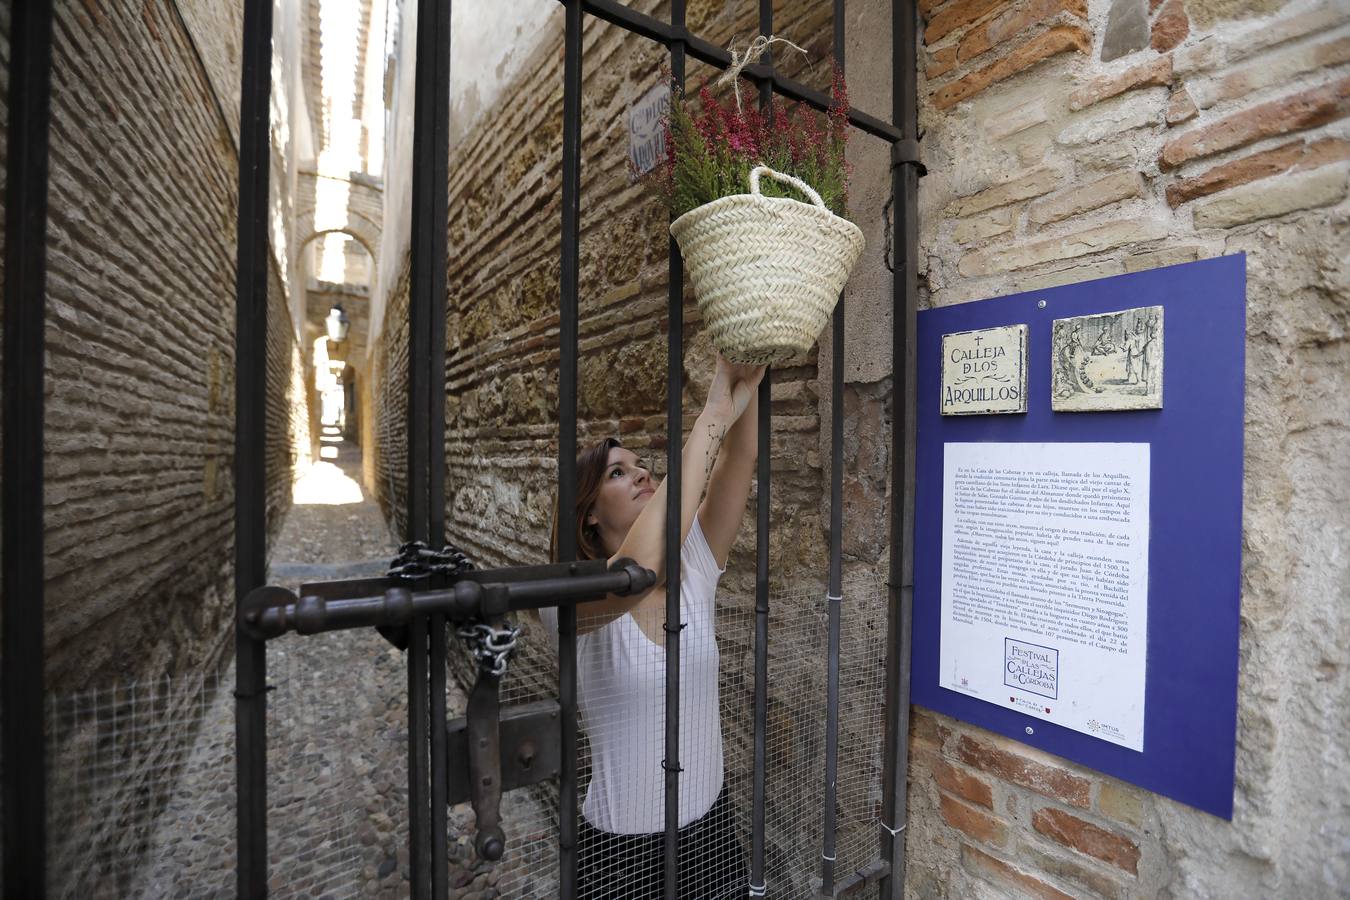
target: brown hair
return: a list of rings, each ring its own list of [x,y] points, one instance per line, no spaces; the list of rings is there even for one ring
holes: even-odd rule
[[[623,446],[617,438],[608,437],[589,446],[577,455],[576,466],[576,505],[572,513],[575,523],[578,560],[598,559],[607,557],[596,525],[588,525],[585,520],[588,512],[594,506],[603,485],[610,449]],[[555,494],[550,549],[550,561],[559,562],[559,527],[560,515],[558,494]]]

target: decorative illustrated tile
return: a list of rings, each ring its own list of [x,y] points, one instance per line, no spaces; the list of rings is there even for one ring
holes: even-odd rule
[[[1164,343],[1163,306],[1150,306],[1094,315],[1053,320],[1051,355],[1051,405],[1053,410],[1063,412],[1162,409]]]
[[[943,415],[1026,413],[1027,325],[1019,324],[986,329],[942,335],[942,369],[940,409]]]

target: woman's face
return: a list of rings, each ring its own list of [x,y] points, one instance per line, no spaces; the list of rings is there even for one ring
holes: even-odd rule
[[[598,496],[586,519],[587,524],[598,525],[602,542],[610,553],[616,552],[632,525],[655,491],[648,467],[636,454],[625,448],[615,447],[610,449]]]

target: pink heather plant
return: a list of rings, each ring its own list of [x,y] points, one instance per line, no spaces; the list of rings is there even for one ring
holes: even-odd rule
[[[801,179],[817,191],[828,208],[839,216],[845,213],[850,166],[845,158],[848,102],[844,77],[836,66],[832,81],[830,109],[825,116],[796,102],[788,106],[775,96],[769,109],[763,111],[742,97],[739,111],[734,97],[729,103],[716,99],[705,82],[698,90],[696,106],[675,90],[665,124],[667,160],[656,172],[657,184],[674,217],[721,197],[749,192],[748,175],[753,166],[764,165]],[[759,185],[762,195],[785,197],[806,201],[795,189],[763,177]]]

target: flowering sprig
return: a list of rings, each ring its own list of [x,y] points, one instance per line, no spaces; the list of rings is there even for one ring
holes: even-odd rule
[[[775,97],[769,107],[762,111],[753,103],[724,102],[715,97],[705,82],[697,92],[697,104],[674,90],[665,124],[666,159],[657,176],[660,189],[674,217],[724,196],[748,193],[748,172],[761,164],[803,180],[817,191],[828,208],[844,216],[847,199],[847,185],[851,169],[846,159],[848,97],[844,77],[836,66],[832,81],[830,109],[824,116],[795,102],[789,105]],[[804,200],[794,189],[765,178],[760,183],[761,194]]]

